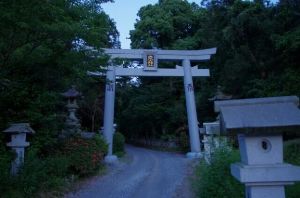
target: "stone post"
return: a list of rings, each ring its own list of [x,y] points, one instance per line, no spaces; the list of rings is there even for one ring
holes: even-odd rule
[[[183,60],[184,74],[184,83],[186,99],[186,104],[188,121],[189,131],[190,140],[191,152],[187,153],[187,157],[196,158],[197,158],[201,157],[201,153],[200,144],[198,124],[196,109],[195,99],[194,92],[194,88],[192,78],[190,60],[186,59]]]
[[[30,145],[29,142],[26,142],[26,133],[31,134],[35,133],[28,123],[14,123],[16,124],[11,124],[11,126],[2,132],[6,133],[11,134],[11,142],[8,142],[6,145],[12,149],[16,154],[16,158],[14,160],[11,164],[11,175],[15,176],[16,175],[17,175],[21,166],[23,165],[24,161],[25,147],[27,147]]]

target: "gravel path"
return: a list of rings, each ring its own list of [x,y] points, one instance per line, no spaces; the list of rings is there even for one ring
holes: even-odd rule
[[[186,176],[190,172],[193,161],[187,158],[183,155],[150,150],[131,146],[127,146],[126,150],[127,154],[127,157],[116,165],[110,166],[108,173],[104,176],[96,177],[81,185],[77,191],[67,194],[64,198],[171,198],[175,197],[186,198],[193,198],[190,188],[189,182]]]

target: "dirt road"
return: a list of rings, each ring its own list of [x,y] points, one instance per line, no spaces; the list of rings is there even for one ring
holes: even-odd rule
[[[104,176],[95,177],[84,184],[76,191],[66,195],[65,198],[174,198],[172,197],[181,198],[193,198],[187,177],[186,176],[192,163],[192,159],[188,159],[183,155],[150,150],[131,146],[127,146],[126,150],[127,154],[126,160],[124,160],[109,168],[108,174]]]

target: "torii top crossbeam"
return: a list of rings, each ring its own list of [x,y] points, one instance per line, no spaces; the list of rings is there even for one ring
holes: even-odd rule
[[[183,67],[177,65],[175,69],[158,68],[158,60],[170,60],[181,61],[185,60],[189,61],[205,61],[210,59],[211,55],[216,54],[216,48],[205,49],[201,50],[169,50],[147,49],[109,49],[103,48],[104,52],[109,55],[111,59],[117,58],[121,58],[133,60],[138,60],[143,59],[143,68],[131,68],[115,67],[114,70],[116,76],[168,76],[184,76]],[[209,69],[200,69],[196,66],[191,68],[191,76],[209,76]],[[106,75],[102,72],[88,72],[89,75],[99,75],[97,76]]]

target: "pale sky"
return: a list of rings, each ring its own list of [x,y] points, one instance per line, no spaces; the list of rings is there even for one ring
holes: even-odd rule
[[[121,48],[124,49],[129,49],[130,47],[130,39],[125,39],[130,37],[129,36],[129,31],[134,29],[134,23],[136,22],[138,10],[143,6],[150,4],[154,4],[158,2],[158,0],[113,0],[116,2],[112,3],[105,3],[101,5],[104,10],[116,23],[117,28],[120,34]],[[187,1],[192,2],[199,2],[201,1],[189,0]]]

